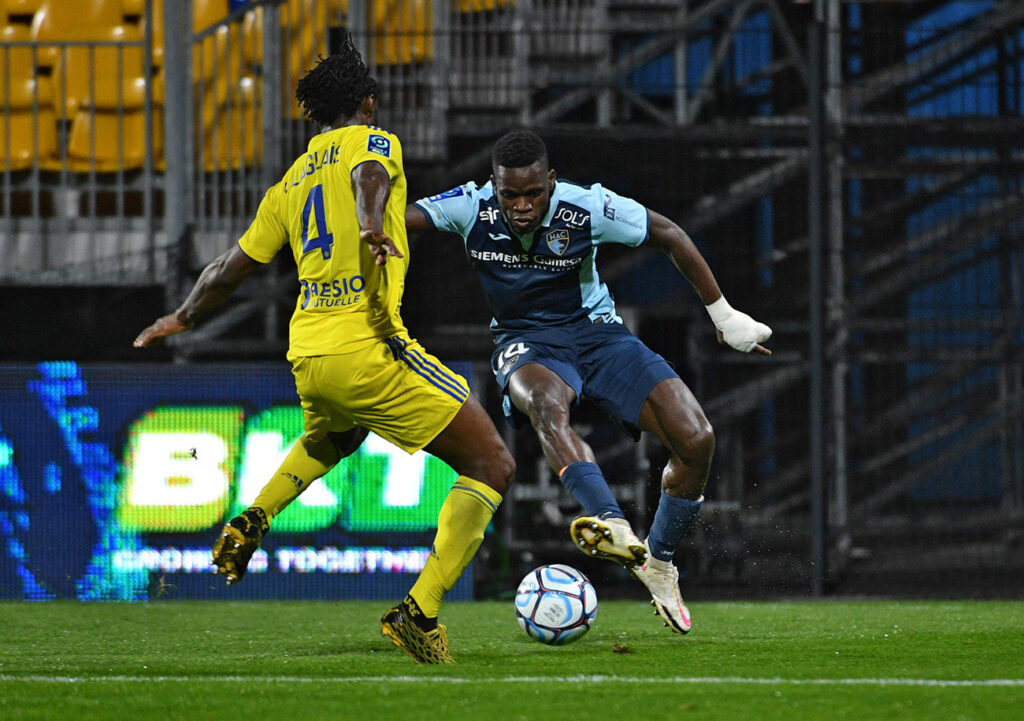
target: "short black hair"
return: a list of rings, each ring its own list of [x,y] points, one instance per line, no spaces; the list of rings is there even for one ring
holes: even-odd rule
[[[547,150],[544,141],[537,135],[529,130],[519,129],[508,132],[495,143],[492,154],[492,167],[495,171],[498,167],[513,168],[520,168],[527,167],[542,159],[547,164]]]
[[[340,118],[346,119],[354,115],[366,97],[376,93],[376,80],[370,76],[359,52],[355,47],[350,36],[346,36],[345,41],[339,51],[325,58],[319,57],[316,65],[299,80],[296,91],[296,97],[307,118],[321,125],[331,125]]]

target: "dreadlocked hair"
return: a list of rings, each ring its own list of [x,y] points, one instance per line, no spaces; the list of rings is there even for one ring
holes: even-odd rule
[[[303,109],[305,116],[320,125],[330,125],[340,118],[348,118],[353,115],[367,96],[376,93],[376,80],[370,76],[358,50],[354,46],[351,36],[347,36],[343,45],[338,52],[325,58],[319,57],[316,65],[299,80],[296,90],[296,97]]]
[[[529,130],[518,129],[509,132],[502,136],[495,144],[492,154],[492,165],[495,170],[499,167],[510,168],[521,168],[529,166],[540,160],[547,160],[547,150],[544,141],[537,135]]]

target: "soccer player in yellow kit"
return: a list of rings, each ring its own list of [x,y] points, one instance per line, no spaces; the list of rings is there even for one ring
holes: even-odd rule
[[[514,461],[492,422],[463,379],[409,337],[399,313],[408,263],[408,245],[404,222],[406,187],[399,138],[373,124],[377,109],[376,84],[349,38],[340,52],[322,60],[299,81],[296,96],[310,119],[325,127],[275,186],[268,190],[251,225],[235,247],[208,264],[184,303],[174,312],[159,318],[139,335],[134,344],[141,348],[162,337],[190,329],[199,316],[224,302],[252,271],[270,261],[283,245],[289,244],[298,268],[299,294],[290,325],[289,357],[304,413],[304,433],[250,508],[226,525],[213,550],[213,562],[230,583],[240,580],[274,517],[311,484],[358,447],[370,429],[410,453],[424,449],[449,464],[459,475],[439,513],[437,533],[426,565],[404,600],[381,617],[382,632],[421,663],[451,663],[445,626],[436,622],[442,599],[474,556],[488,524],[515,472]]]

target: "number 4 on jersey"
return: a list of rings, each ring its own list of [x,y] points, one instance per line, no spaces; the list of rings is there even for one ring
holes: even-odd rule
[[[303,254],[316,249],[320,250],[324,260],[330,259],[332,253],[333,235],[328,230],[326,221],[322,185],[318,184],[310,188],[302,213],[302,242]],[[316,237],[309,238],[309,224],[311,211],[314,217]]]

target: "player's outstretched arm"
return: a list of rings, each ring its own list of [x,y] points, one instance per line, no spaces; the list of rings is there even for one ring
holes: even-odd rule
[[[360,239],[371,247],[377,265],[385,265],[388,256],[402,257],[402,253],[397,248],[391,238],[383,232],[383,221],[385,208],[390,192],[391,179],[383,165],[377,162],[367,161],[359,164],[353,169],[351,174],[355,190],[356,214],[360,229]]]
[[[692,284],[705,306],[716,327],[719,342],[745,353],[755,352],[769,356],[772,352],[762,344],[770,338],[772,331],[770,327],[731,307],[724,297],[708,264],[690,238],[676,223],[653,211],[648,211],[650,220],[649,244],[667,253],[683,276]]]
[[[248,256],[237,245],[209,263],[203,270],[185,301],[176,311],[161,317],[140,333],[133,343],[134,347],[146,347],[158,339],[190,329],[199,317],[220,305],[230,297],[245,278],[261,264]]]
[[[404,215],[407,232],[411,233],[420,232],[428,229],[433,226],[428,219],[426,214],[421,208],[414,204],[408,204]]]

